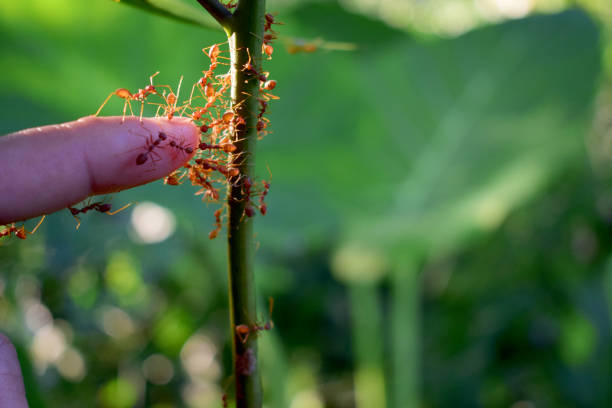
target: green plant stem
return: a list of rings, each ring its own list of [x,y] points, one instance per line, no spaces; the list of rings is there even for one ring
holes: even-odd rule
[[[257,320],[256,303],[256,293],[253,269],[253,255],[254,245],[251,219],[245,216],[245,207],[248,203],[243,194],[244,181],[248,178],[253,179],[254,156],[257,137],[257,123],[259,84],[259,77],[243,67],[250,61],[256,71],[261,73],[261,54],[265,7],[265,0],[241,0],[232,18],[228,36],[231,58],[231,70],[232,82],[231,97],[233,110],[237,116],[244,119],[245,124],[236,126],[235,144],[237,148],[230,159],[233,166],[239,168],[241,176],[231,179],[228,189],[228,203],[229,209],[228,232],[230,322],[232,330],[234,371],[236,392],[236,408],[262,407],[262,393],[257,348],[256,335],[252,332],[244,343],[235,330],[237,325],[253,326]]]
[[[216,19],[223,28],[227,30],[227,28],[232,18],[232,13],[222,4],[217,0],[197,0],[200,5],[205,8],[212,17]]]
[[[254,249],[252,220],[245,215],[245,207],[250,204],[244,195],[244,180],[253,180],[254,157],[257,134],[259,79],[257,73],[262,72],[261,63],[265,7],[265,0],[240,0],[234,13],[230,13],[218,0],[197,0],[220,23],[227,33],[230,50],[232,87],[231,92],[232,108],[237,117],[243,119],[245,123],[236,122],[234,143],[238,149],[230,155],[230,166],[240,169],[240,176],[229,178],[228,197],[228,268],[230,319],[235,385],[236,408],[260,408],[262,404],[262,391],[257,348],[256,333],[251,333],[247,336],[236,334],[236,327],[240,325],[253,327],[257,321],[256,292],[253,268],[253,249]],[[252,66],[251,71],[244,68],[249,62]]]
[[[391,276],[392,300],[390,313],[391,333],[391,392],[392,406],[399,407],[420,407],[419,382],[419,353],[420,323],[419,319],[420,313],[419,309],[421,284],[421,274],[418,260],[408,255],[395,263]]]

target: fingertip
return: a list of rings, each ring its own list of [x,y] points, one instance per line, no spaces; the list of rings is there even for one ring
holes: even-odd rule
[[[187,118],[177,118],[169,119],[162,117],[155,118],[119,117],[88,118],[90,128],[97,129],[104,137],[93,141],[88,151],[88,167],[91,174],[91,186],[92,194],[105,194],[144,184],[164,177],[182,166],[194,156],[199,138],[198,128]],[[106,150],[100,145],[100,141],[113,147]]]

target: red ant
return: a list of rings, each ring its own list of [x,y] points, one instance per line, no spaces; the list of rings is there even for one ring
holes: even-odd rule
[[[276,80],[269,80],[265,81],[261,88],[265,90],[269,90],[269,91],[273,90],[276,86],[277,82]]]
[[[81,219],[76,215],[83,214],[92,210],[97,211],[101,213],[105,213],[109,215],[113,215],[118,213],[129,207],[133,203],[128,203],[128,204],[115,211],[111,212],[112,206],[110,203],[104,203],[102,201],[96,202],[85,206],[81,208],[68,207],[68,208],[72,215],[78,222],[76,229],[78,230],[81,224]]]
[[[181,179],[188,173],[183,173],[183,174],[179,176],[179,170],[176,170],[165,178],[164,180],[164,184],[172,185],[173,186],[177,186],[181,184]]]
[[[247,341],[250,333],[256,333],[260,331],[269,330],[274,329],[274,324],[272,320],[270,320],[262,326],[256,323],[251,326],[243,324],[238,325],[235,327],[235,331],[238,338],[244,345]],[[272,297],[268,298],[269,304],[269,316],[271,317],[273,309],[274,302]]]
[[[268,56],[268,60],[270,60],[272,56],[273,51],[274,51],[273,47],[269,44],[264,44],[266,43],[262,44],[262,52]]]
[[[194,148],[190,146],[186,147],[179,144],[173,140],[171,140],[168,144],[169,146],[181,151],[186,152],[184,153],[189,154],[193,153],[194,149]]]
[[[141,102],[141,112],[140,117],[142,118],[144,103],[143,103],[147,96],[151,94],[158,94],[153,83],[153,78],[160,73],[156,71],[156,73],[150,76],[150,85],[147,85],[144,89],[140,89],[134,95],[128,90],[124,88],[120,88],[110,93],[98,110],[94,116],[98,115],[111,97],[115,95],[125,100],[123,112],[123,117],[125,117],[127,107],[129,106],[131,115],[133,115],[133,111],[131,105],[130,100],[137,100]]]
[[[275,16],[270,13],[266,13],[265,15],[264,32],[269,31],[273,34],[275,34],[271,27],[274,24],[282,25],[283,23],[275,21],[274,17]]]
[[[251,199],[252,195],[256,195],[252,193],[253,184],[249,177],[245,177],[243,181],[243,190],[245,205],[244,214],[248,217],[253,217],[255,213]],[[262,182],[264,188],[258,195],[260,196],[259,201],[259,209],[262,215],[265,215],[267,212],[267,207],[264,201],[265,197],[268,193],[270,188],[270,183],[266,181]]]
[[[209,159],[204,159],[200,158],[195,160],[196,163],[201,166],[201,169],[205,171],[208,170],[215,170],[221,173],[227,178],[233,177],[237,177],[240,173],[239,169],[235,167],[226,166],[218,163],[218,161]]]
[[[158,104],[158,110],[156,114],[157,116],[159,113],[159,108],[163,107],[164,111],[164,116],[165,114],[170,121],[173,118],[177,110],[177,104],[180,92],[181,84],[182,84],[183,76],[181,76],[179,82],[177,89],[177,93],[175,94],[170,86],[166,85],[163,86],[169,89],[169,93],[166,97],[165,91],[162,95],[165,102],[165,106]],[[184,105],[183,110],[187,107]]]
[[[235,151],[238,148],[234,144],[224,139],[225,140],[222,140],[221,144],[208,144],[204,142],[201,142],[198,147],[201,150],[222,150],[226,153],[230,153]]]
[[[16,227],[15,223],[13,223],[9,226],[0,231],[0,237],[10,236],[12,234],[23,240],[27,239],[27,234],[34,234],[40,226],[44,220],[46,216],[44,214],[38,223],[32,231],[25,230],[25,225],[19,226],[21,227]]]
[[[252,183],[249,177],[245,177],[243,181],[243,187],[244,201],[246,202],[244,210],[244,214],[248,217],[252,217],[256,214],[251,204],[251,193]]]
[[[255,68],[255,67],[251,62],[252,60],[249,49],[247,47],[248,60],[243,66],[242,70],[246,72],[249,75],[255,76],[259,76],[259,74]]]
[[[167,135],[163,132],[159,132],[158,138],[154,140],[152,135],[149,136],[146,143],[146,151],[139,154],[136,158],[136,165],[141,165],[148,161],[149,155],[151,155],[151,159],[153,162],[157,161],[161,160],[161,156],[157,153],[153,151],[159,144],[167,139]],[[152,155],[156,155],[159,159],[157,160]]]
[[[268,193],[270,188],[270,183],[264,180],[262,183],[264,187],[264,189],[261,194],[260,197],[260,202],[259,209],[262,215],[265,215],[267,212],[267,206],[264,201],[265,197]]]
[[[221,218],[223,211],[223,209],[219,209],[214,212],[215,219],[215,226],[216,228],[209,233],[209,239],[215,239],[218,235],[218,234],[222,227],[222,222]]]
[[[265,118],[260,118],[262,119],[259,119],[256,125],[257,132],[258,134],[258,138],[261,139],[267,134],[270,132],[265,130],[268,126],[269,120]]]
[[[210,58],[211,62],[208,71],[202,71],[204,75],[196,84],[204,87],[207,83],[208,79],[213,77],[214,71],[219,63],[218,60],[220,58],[226,58],[224,57],[220,57],[221,52],[218,44],[214,44],[201,50]]]

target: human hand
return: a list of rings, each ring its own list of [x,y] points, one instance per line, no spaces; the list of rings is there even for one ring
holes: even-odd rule
[[[147,183],[167,175],[193,157],[199,138],[198,128],[186,119],[143,118],[99,117],[90,116],[71,122],[20,131],[0,138],[0,225],[54,212],[74,204],[92,195],[111,193]],[[27,406],[22,376],[14,347],[4,335],[0,334],[0,408],[22,408]],[[192,146],[192,154],[168,144],[172,140],[180,147]],[[154,144],[161,132],[168,136],[168,140]]]
[[[28,129],[0,137],[0,225],[51,213],[75,204],[90,196],[115,192],[147,183],[168,175],[192,157],[199,140],[199,129],[186,118],[175,118],[171,120],[158,118],[114,117],[97,117],[89,116],[73,122]],[[192,147],[193,153],[169,146],[171,139],[179,146]],[[168,141],[153,145],[161,131],[168,136]]]

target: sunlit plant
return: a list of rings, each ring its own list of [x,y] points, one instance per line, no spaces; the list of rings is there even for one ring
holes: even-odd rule
[[[230,326],[232,334],[234,394],[237,407],[259,407],[263,403],[256,344],[258,332],[273,328],[272,322],[262,323],[257,316],[252,260],[254,247],[251,218],[258,213],[265,215],[268,209],[265,200],[270,188],[270,181],[256,179],[253,172],[255,143],[268,133],[270,123],[266,115],[270,101],[278,98],[272,93],[277,83],[262,66],[263,59],[271,59],[274,49],[276,16],[265,11],[265,0],[240,0],[223,3],[218,0],[197,0],[227,34],[227,42],[203,46],[202,51],[210,61],[202,70],[202,75],[191,87],[184,84],[181,76],[176,87],[157,83],[159,72],[152,74],[147,85],[135,92],[122,87],[110,92],[95,114],[106,113],[105,107],[110,98],[121,98],[124,102],[120,124],[125,131],[141,141],[140,146],[129,152],[131,165],[145,172],[152,168],[166,155],[184,159],[184,165],[165,178],[164,183],[173,187],[188,181],[197,188],[195,195],[201,195],[203,201],[216,203],[220,206],[214,213],[214,227],[208,234],[210,239],[215,239],[226,224],[229,253],[229,294]],[[144,118],[145,107],[155,110],[155,116],[170,121],[186,117],[201,134],[196,144],[173,132],[150,128]],[[185,10],[185,4],[175,0],[153,2],[133,0],[124,2],[167,16],[198,23],[198,19]],[[127,206],[113,211],[109,202],[90,200],[84,203],[67,207],[80,226],[82,215],[91,212],[114,214]],[[23,239],[36,230],[44,218],[30,232],[23,226],[10,225],[0,230],[0,237],[14,236]],[[225,394],[223,404],[228,405],[228,398]]]

